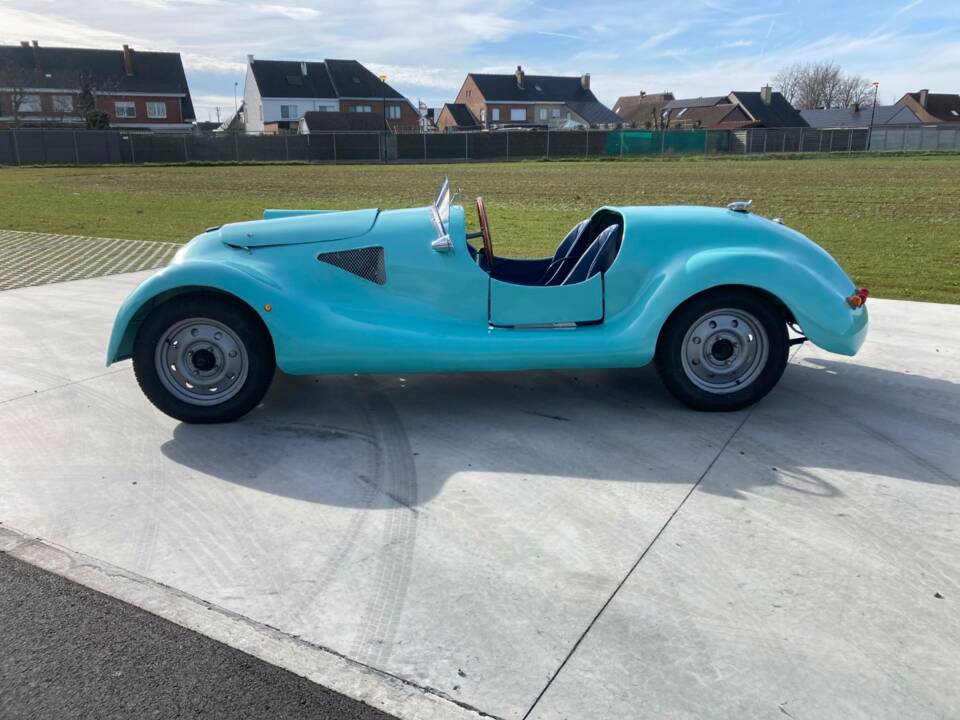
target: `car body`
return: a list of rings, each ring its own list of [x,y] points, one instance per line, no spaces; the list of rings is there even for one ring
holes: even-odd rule
[[[533,281],[552,260],[498,258],[485,269],[487,253],[471,248],[463,206],[451,205],[447,183],[435,203],[424,207],[394,210],[315,211],[267,210],[262,220],[228,224],[200,234],[179,251],[171,264],[144,282],[124,302],[117,315],[106,356],[108,364],[133,356],[140,326],[154,308],[188,294],[212,293],[239,304],[259,319],[268,334],[277,367],[289,374],[505,371],[556,368],[632,368],[654,360],[663,328],[684,302],[717,288],[744,289],[764,298],[816,345],[835,353],[854,355],[864,341],[868,323],[866,306],[850,307],[857,288],[834,259],[818,245],[785,225],[744,211],[745,207],[602,207],[585,222],[619,228],[618,246],[608,266],[577,283],[545,284]]]

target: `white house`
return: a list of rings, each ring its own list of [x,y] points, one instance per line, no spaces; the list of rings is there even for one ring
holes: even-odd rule
[[[307,112],[338,112],[377,113],[395,130],[418,125],[417,112],[407,99],[355,60],[326,60],[322,62],[258,60],[249,54],[244,89],[244,125],[246,133],[259,133],[296,132],[300,121]]]

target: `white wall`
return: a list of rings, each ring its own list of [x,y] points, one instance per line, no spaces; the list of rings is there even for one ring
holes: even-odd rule
[[[286,120],[294,122],[303,117],[306,112],[318,110],[339,111],[339,103],[337,99],[310,98],[260,98],[263,109],[263,122],[272,122]],[[281,115],[281,105],[297,105],[297,117],[284,118]]]

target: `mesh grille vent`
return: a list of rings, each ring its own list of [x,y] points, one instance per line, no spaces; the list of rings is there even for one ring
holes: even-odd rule
[[[342,251],[324,253],[318,254],[318,260],[334,266],[380,285],[385,285],[386,279],[383,247],[376,246]]]

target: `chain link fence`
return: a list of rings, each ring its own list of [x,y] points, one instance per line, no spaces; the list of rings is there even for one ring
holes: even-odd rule
[[[640,130],[517,130],[489,132],[396,134],[369,132],[342,132],[306,135],[211,135],[134,133],[115,131],[40,129],[0,129],[0,165],[89,164],[170,164],[196,162],[266,162],[357,163],[508,160],[534,158],[553,158],[796,153],[914,150],[960,150],[960,127],[892,127],[822,130],[812,128],[648,131]]]

